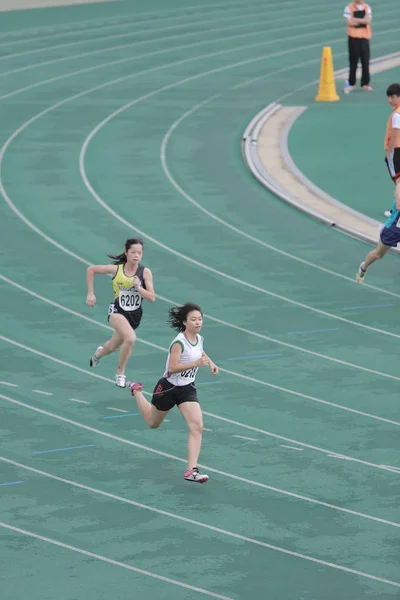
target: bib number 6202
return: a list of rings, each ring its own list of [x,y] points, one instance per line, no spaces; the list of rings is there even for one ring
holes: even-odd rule
[[[126,311],[132,311],[136,310],[140,307],[141,303],[141,297],[139,294],[131,292],[121,292],[119,295],[119,304],[122,309]]]

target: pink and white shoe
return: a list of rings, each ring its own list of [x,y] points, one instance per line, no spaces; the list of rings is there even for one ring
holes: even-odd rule
[[[198,469],[199,468],[195,467],[192,469],[187,470],[184,474],[184,479],[187,481],[197,482],[200,483],[204,483],[208,481],[209,477],[207,474],[201,474]]]
[[[369,91],[369,92],[373,91],[373,88],[369,85],[363,85],[362,88],[363,91]]]
[[[135,391],[140,391],[140,393],[143,389],[143,387],[142,383],[138,382],[129,382],[128,380],[127,385],[133,396]]]

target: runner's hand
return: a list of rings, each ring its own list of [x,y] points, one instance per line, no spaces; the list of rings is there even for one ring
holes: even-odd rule
[[[219,374],[219,370],[217,366],[213,363],[210,364],[210,369],[212,373],[212,375],[217,376]]]
[[[88,295],[87,293],[86,303],[88,306],[93,307],[96,303],[96,298],[94,294],[93,293],[89,293]]]
[[[196,361],[196,365],[199,367],[203,366],[207,366],[209,364],[209,360],[207,356],[203,355],[201,358]]]

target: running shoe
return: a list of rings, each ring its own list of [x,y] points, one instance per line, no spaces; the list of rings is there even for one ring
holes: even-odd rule
[[[133,396],[135,391],[140,391],[140,393],[143,389],[143,387],[142,383],[138,382],[132,382],[128,381],[127,383],[126,381],[126,386],[128,387],[132,394]]]
[[[97,366],[101,359],[99,358],[97,358],[97,353],[104,348],[101,346],[99,346],[96,351],[94,355],[90,358],[90,367],[94,368],[95,367]]]
[[[126,387],[126,375],[124,374],[116,374],[115,378],[115,382],[117,386],[117,387],[124,388]]]
[[[200,483],[204,483],[208,481],[209,477],[208,475],[200,473],[197,467],[192,468],[194,469],[187,470],[184,474],[184,479],[187,481],[197,482]]]
[[[367,271],[363,269],[363,265],[364,263],[363,261],[360,265],[356,275],[356,281],[361,284],[364,283],[366,272]]]

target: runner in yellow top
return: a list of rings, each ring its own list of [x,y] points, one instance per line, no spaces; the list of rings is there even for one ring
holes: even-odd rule
[[[88,292],[86,302],[92,308],[96,302],[93,282],[95,274],[109,274],[113,276],[112,285],[114,296],[113,302],[109,305],[108,319],[115,332],[110,340],[106,342],[103,346],[99,346],[90,360],[90,367],[96,367],[101,358],[115,351],[120,347],[120,354],[119,363],[116,375],[116,386],[124,388],[126,384],[125,368],[136,339],[135,331],[141,322],[142,314],[142,306],[143,298],[154,303],[155,297],[152,274],[149,268],[143,266],[140,262],[143,255],[143,241],[139,238],[130,238],[125,243],[125,251],[120,255],[107,255],[114,260],[114,264],[90,266],[87,270],[87,280]]]

